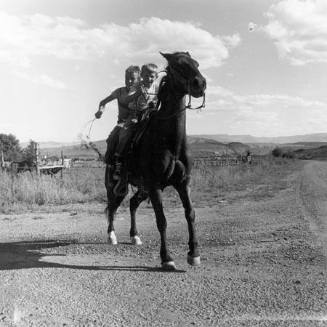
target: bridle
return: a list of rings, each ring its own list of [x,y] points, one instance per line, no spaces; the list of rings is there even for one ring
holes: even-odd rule
[[[188,79],[188,95],[189,99],[188,103],[185,108],[191,110],[202,110],[200,109],[205,108],[205,92],[204,92],[202,97],[203,101],[202,99],[202,104],[198,106],[193,108],[191,104],[191,101],[192,97],[190,93],[191,90],[190,86],[190,82]]]
[[[185,76],[182,72],[175,68],[175,69],[170,66],[167,68],[170,70],[161,71],[166,73],[168,78],[170,77],[171,80],[173,84],[176,84],[175,80],[174,73],[176,73],[186,81],[187,85],[188,103],[180,110],[168,116],[162,117],[160,117],[156,116],[156,119],[162,120],[166,120],[174,117],[182,113],[187,110],[200,110],[205,107],[205,92],[202,97],[203,98],[202,103],[202,104],[196,107],[192,107],[191,84],[191,79]],[[176,101],[178,101],[178,94],[176,94],[176,91],[172,89],[172,93],[174,96]]]

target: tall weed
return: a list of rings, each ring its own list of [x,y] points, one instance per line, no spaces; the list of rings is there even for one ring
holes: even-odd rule
[[[104,168],[94,168],[90,169],[86,168],[74,169],[65,170],[62,180],[59,175],[53,177],[45,175],[39,176],[33,173],[28,172],[15,175],[0,171],[0,211],[6,211],[18,206],[21,208],[45,205],[57,205],[73,203],[81,203],[95,201],[100,201],[102,202],[106,200],[106,193],[104,183]],[[249,185],[256,185],[264,182],[269,175],[279,173],[281,166],[290,165],[292,160],[269,157],[252,165],[247,164],[243,164],[235,166],[219,167],[208,167],[204,165],[200,167],[193,169],[191,182],[192,194],[192,198],[196,201],[203,197],[204,193],[208,197],[217,197],[229,191],[246,189]],[[165,194],[165,199],[179,201],[176,193],[172,188],[168,188]]]

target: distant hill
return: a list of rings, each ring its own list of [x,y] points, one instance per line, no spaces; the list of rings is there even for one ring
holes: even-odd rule
[[[294,143],[286,143],[279,145],[284,148],[286,147],[290,147],[292,149],[305,149],[318,148],[322,146],[327,145],[327,142],[298,142]]]
[[[239,142],[249,144],[255,143],[274,144],[294,143],[301,142],[327,142],[327,133],[315,133],[317,134],[296,135],[292,136],[272,137],[257,137],[249,135],[237,135],[219,134],[197,135],[191,135],[194,137],[205,138],[218,141],[219,142],[229,143],[230,142]]]
[[[40,146],[40,153],[43,157],[43,155],[52,156],[61,156],[61,152],[63,152],[64,156],[70,158],[82,158],[86,159],[88,158],[92,158],[96,159],[97,155],[92,149],[88,148],[84,145],[82,145],[82,143],[70,145],[63,145],[56,147],[43,147],[43,143],[41,143]],[[96,141],[94,142],[99,150],[100,150],[100,152],[104,154],[106,150],[106,143],[105,139],[100,141]]]
[[[300,135],[285,137],[256,137],[249,135],[229,135],[225,134],[203,135],[191,135],[187,137],[190,145],[190,149],[193,155],[200,155],[204,153],[214,153],[220,155],[229,155],[242,154],[249,150],[254,154],[261,155],[270,153],[277,145],[291,151],[302,149],[312,149],[327,145],[327,133],[318,133],[316,134]],[[97,154],[92,150],[85,147],[81,147],[81,144],[75,143],[45,142],[41,142],[40,145],[41,154],[60,156],[62,150],[65,156],[72,158],[96,158]],[[106,140],[94,141],[101,153],[105,153],[106,149]]]
[[[250,148],[248,145],[237,142],[228,143],[226,144],[205,138],[191,137],[189,139],[190,150],[193,155],[198,156],[202,154],[206,154],[210,153],[220,155],[228,155],[232,156],[245,154]],[[97,155],[92,149],[88,148],[84,145],[74,145],[54,147],[48,147],[50,148],[43,147],[41,142],[40,147],[40,154],[50,156],[60,156],[62,151],[63,151],[64,156],[71,158],[97,158]],[[106,150],[106,142],[107,141],[103,140],[93,142],[99,150],[100,152],[104,154]]]
[[[238,142],[248,144],[255,144],[259,143],[267,145],[294,143],[302,143],[306,144],[313,143],[322,142],[327,144],[327,133],[316,133],[314,134],[309,134],[288,136],[276,137],[257,137],[250,135],[240,135],[218,134],[211,134],[189,135],[188,137],[190,143],[195,142],[201,143],[204,139],[223,143],[227,143]],[[78,142],[39,142],[41,148],[51,148],[71,146],[78,145]],[[24,142],[20,144],[24,147],[28,145],[28,142]]]
[[[246,152],[251,150],[250,146],[242,143],[240,142],[232,142],[227,144],[228,148],[232,150],[235,154],[242,154],[242,155],[246,153]]]
[[[301,148],[294,151],[293,152],[296,158],[301,159],[310,159],[323,160],[327,160],[327,145],[322,145],[322,146],[315,148],[309,148],[305,149]]]
[[[230,156],[241,155],[245,154],[251,148],[247,145],[239,142],[225,143],[227,144],[210,139],[194,137],[189,137],[189,142],[190,150],[193,155],[200,155],[204,153],[204,152],[208,153],[209,152],[213,153],[217,155],[226,155]]]
[[[46,149],[54,148],[58,148],[70,146],[77,145],[80,143],[76,142],[54,142],[48,141],[50,142],[39,142],[40,147],[43,148],[48,148]],[[29,142],[24,142],[20,143],[21,147],[24,148],[28,146]]]

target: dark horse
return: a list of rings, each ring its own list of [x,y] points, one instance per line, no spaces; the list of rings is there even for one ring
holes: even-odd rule
[[[200,265],[200,258],[195,228],[195,214],[190,197],[190,178],[192,162],[188,150],[186,131],[186,110],[190,105],[186,105],[185,100],[186,95],[198,98],[205,96],[206,81],[199,71],[197,62],[186,52],[178,52],[171,54],[161,54],[167,59],[168,63],[166,70],[166,75],[163,79],[160,86],[158,96],[160,107],[158,111],[152,113],[145,131],[141,138],[135,151],[133,165],[129,170],[128,183],[138,186],[138,190],[130,201],[131,223],[130,235],[135,244],[141,244],[136,227],[135,214],[139,204],[149,196],[155,212],[157,226],[161,237],[161,247],[160,252],[162,267],[166,269],[175,269],[175,265],[167,247],[166,234],[167,224],[163,209],[162,198],[162,192],[165,187],[171,185],[177,190],[185,210],[185,216],[188,224],[189,238],[189,250],[187,260],[190,265]],[[108,206],[106,211],[108,220],[108,241],[117,245],[117,241],[114,231],[114,217],[117,209],[126,195],[117,195],[114,191],[115,183],[112,178],[113,167],[108,165],[106,171],[105,183],[107,188]]]

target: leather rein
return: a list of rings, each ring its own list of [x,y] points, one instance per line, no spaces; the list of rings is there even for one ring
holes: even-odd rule
[[[169,67],[171,71],[176,73],[180,75],[183,79],[187,81],[187,87],[188,91],[187,94],[189,99],[188,100],[188,104],[184,106],[181,110],[177,111],[170,115],[165,117],[160,117],[156,116],[156,119],[161,120],[165,120],[170,119],[180,114],[188,109],[189,110],[200,110],[205,107],[205,92],[202,97],[203,98],[202,103],[202,104],[196,107],[192,107],[191,84],[191,83],[190,79],[186,77],[180,72],[176,70],[173,70],[173,68]],[[169,78],[173,82],[174,80],[174,76],[171,72],[169,75],[169,71],[165,70],[164,72],[168,75],[165,76]],[[172,87],[170,87],[174,96],[176,101],[178,101],[177,95],[175,91]],[[164,83],[165,83],[164,77],[160,84]],[[159,91],[162,86],[163,85],[160,85],[159,89]],[[159,109],[158,114],[160,111]]]

